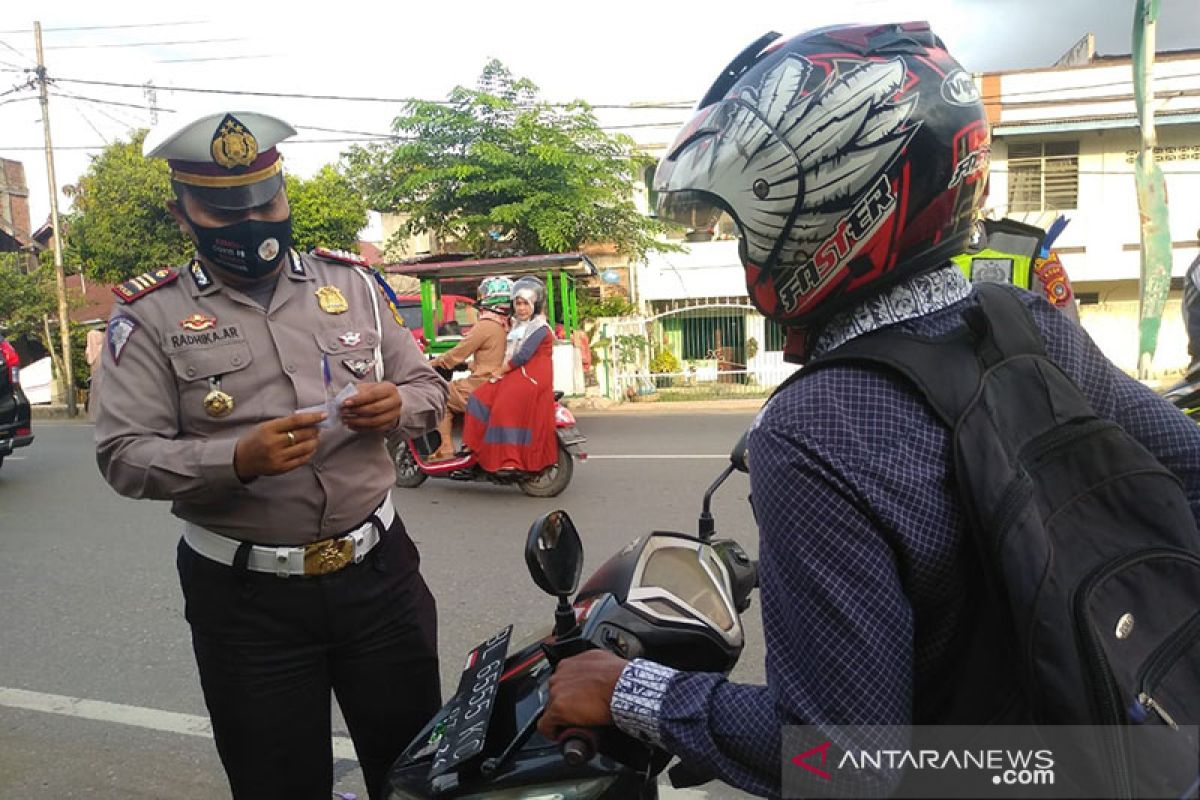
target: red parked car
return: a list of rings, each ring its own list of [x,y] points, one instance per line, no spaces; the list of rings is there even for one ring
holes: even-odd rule
[[[11,454],[16,447],[28,446],[34,439],[31,428],[31,415],[29,403],[21,388],[19,381],[20,363],[16,351],[7,340],[0,338],[0,465],[2,465],[5,457]]]
[[[439,339],[465,335],[475,323],[478,317],[474,302],[471,298],[462,295],[446,294],[441,296],[441,315],[437,323],[436,334]],[[400,314],[424,353],[427,343],[424,330],[421,299],[419,295],[397,295]]]

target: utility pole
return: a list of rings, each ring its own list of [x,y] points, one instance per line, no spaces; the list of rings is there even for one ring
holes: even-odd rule
[[[58,307],[58,317],[62,351],[62,373],[68,416],[74,418],[77,414],[70,337],[70,325],[62,251],[62,240],[58,209],[58,193],[49,116],[46,69],[44,63],[40,22],[34,21],[34,28],[36,44],[37,66],[36,76],[39,87],[49,188]]]

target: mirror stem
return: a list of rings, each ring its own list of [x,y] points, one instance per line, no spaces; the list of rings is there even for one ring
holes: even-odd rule
[[[574,633],[577,626],[575,613],[566,595],[560,595],[555,612],[555,623],[554,634],[556,639],[560,640]]]
[[[699,538],[705,541],[710,540],[715,533],[715,522],[710,510],[712,495],[736,468],[731,463],[721,474],[708,489],[703,498],[702,510],[699,520]]]

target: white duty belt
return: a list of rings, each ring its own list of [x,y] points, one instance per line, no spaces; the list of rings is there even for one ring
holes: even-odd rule
[[[301,546],[275,546],[251,545],[246,567],[252,571],[275,574],[280,577],[321,575],[337,571],[352,563],[359,563],[380,541],[381,531],[389,528],[396,517],[390,491],[370,518],[358,527],[338,536]],[[185,522],[183,539],[197,554],[232,567],[238,550],[245,542],[215,533],[191,522]]]

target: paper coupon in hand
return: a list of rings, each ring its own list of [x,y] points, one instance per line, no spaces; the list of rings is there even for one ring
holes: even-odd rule
[[[325,412],[327,416],[322,422],[318,423],[318,427],[325,428],[330,428],[336,425],[341,426],[342,424],[339,414],[341,404],[347,399],[357,393],[356,383],[347,383],[336,395],[327,398],[325,403],[298,409],[298,413]]]

